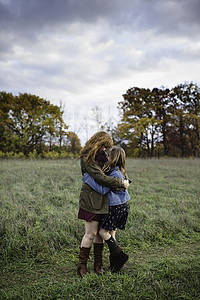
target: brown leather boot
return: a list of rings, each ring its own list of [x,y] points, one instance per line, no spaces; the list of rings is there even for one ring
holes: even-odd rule
[[[87,267],[87,263],[89,256],[91,247],[89,248],[82,247],[81,249],[80,247],[79,262],[77,270],[78,273],[81,277],[87,274],[88,272],[89,274]]]
[[[92,244],[94,245],[94,269],[96,273],[100,275],[103,274],[104,270],[103,269],[103,265],[102,261],[103,253],[104,243],[99,244],[97,243]]]

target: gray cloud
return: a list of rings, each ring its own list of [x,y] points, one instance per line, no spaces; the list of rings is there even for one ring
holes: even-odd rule
[[[183,81],[199,81],[200,45],[200,20],[199,16],[200,6],[200,0],[76,0],[0,0],[0,90],[6,90],[13,93],[26,92],[33,93],[57,103],[62,100],[69,106],[81,106],[84,113],[84,105],[88,107],[98,103],[104,107],[109,104],[114,111],[122,94],[131,86],[149,86],[174,85]]]
[[[122,30],[131,30],[138,27],[146,28],[151,28],[157,31],[174,32],[185,32],[189,26],[190,33],[199,29],[200,23],[199,15],[200,7],[200,2],[197,0],[146,0],[97,0],[36,0],[0,0],[0,23],[2,28],[19,32],[21,30],[25,31],[34,30],[39,33],[42,30],[47,30],[52,27],[75,22],[81,22],[94,23],[101,19],[106,20],[110,25],[119,27]]]

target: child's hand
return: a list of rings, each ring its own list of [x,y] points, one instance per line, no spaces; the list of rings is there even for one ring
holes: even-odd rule
[[[125,189],[128,189],[129,185],[129,180],[124,180],[123,182]]]

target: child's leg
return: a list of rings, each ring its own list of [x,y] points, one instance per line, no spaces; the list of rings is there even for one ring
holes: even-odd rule
[[[88,248],[92,246],[93,241],[95,238],[97,234],[98,230],[98,222],[96,221],[92,221],[90,222],[85,222],[85,235],[83,237],[81,244],[81,248],[83,247]]]
[[[100,237],[106,241],[107,240],[111,237],[111,234],[109,233],[110,232],[104,229],[100,229],[99,231],[99,235],[102,236]]]
[[[93,241],[93,243],[101,244],[105,242],[104,241],[100,235],[98,234],[100,233],[97,233]]]
[[[118,229],[110,231],[110,235],[115,239],[116,231]]]
[[[97,233],[98,229],[98,222],[94,221],[90,221],[92,222],[85,222],[85,234],[83,237],[81,244],[79,256],[78,270],[77,270],[79,275],[82,276],[86,275],[88,272],[87,266],[87,262],[89,258],[90,250],[94,239]]]
[[[104,270],[103,269],[103,257],[104,241],[101,236],[100,236],[98,232],[93,241],[94,259],[94,269],[97,274],[103,274]]]
[[[111,253],[112,252],[118,247],[118,245],[114,239],[111,235],[110,232],[104,229],[100,229],[99,231],[99,235],[104,239],[107,244]]]
[[[111,269],[113,272],[117,272],[121,269],[128,259],[128,255],[124,253],[120,247],[118,245],[116,241],[107,230],[103,229],[100,229],[99,232],[100,236],[104,239],[108,246],[110,251],[110,265]]]
[[[93,242],[94,244],[94,269],[97,274],[102,274],[103,272],[103,267],[102,269],[103,263],[102,265],[103,249],[104,245],[102,237],[97,233],[98,231],[98,222],[96,221],[92,221],[90,222],[86,222],[85,228],[86,228],[84,237],[83,238],[81,244],[81,248],[82,250],[86,249],[91,248]],[[83,275],[87,274],[86,273],[85,268],[82,273],[84,273]],[[79,273],[81,273],[80,270]]]

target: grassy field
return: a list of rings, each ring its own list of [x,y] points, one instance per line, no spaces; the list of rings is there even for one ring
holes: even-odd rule
[[[130,258],[120,274],[111,274],[108,269],[109,251],[105,245],[104,258],[105,275],[97,276],[93,270],[93,253],[91,252],[89,263],[90,274],[81,279],[77,275],[76,269],[78,261],[79,247],[84,231],[84,223],[77,219],[79,192],[81,187],[80,165],[78,160],[42,160],[36,161],[4,160],[0,161],[0,299],[146,299],[200,299],[200,201],[200,160],[178,159],[141,160],[133,159],[127,159],[127,172],[132,181],[129,190],[131,198],[130,203],[130,212],[125,232],[118,232],[116,237],[122,248],[128,253]]]

